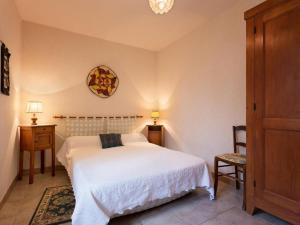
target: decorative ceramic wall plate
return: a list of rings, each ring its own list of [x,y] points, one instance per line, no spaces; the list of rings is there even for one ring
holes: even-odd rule
[[[95,67],[95,68],[91,70],[87,78],[87,83],[89,88],[92,92],[98,96],[103,98],[107,98],[113,95],[115,92],[118,86],[119,82],[119,80],[117,76],[109,67],[103,65],[101,66]]]

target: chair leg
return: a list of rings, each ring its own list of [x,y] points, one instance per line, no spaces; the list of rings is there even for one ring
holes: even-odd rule
[[[238,167],[236,165],[235,167],[235,171],[236,185],[236,189],[239,190],[240,188],[240,182],[238,181],[239,177]]]
[[[244,186],[243,195],[243,207],[242,205],[243,210],[246,210],[246,199],[247,201],[246,196],[246,182],[247,184],[246,178],[247,174],[246,173],[246,169],[244,166],[243,171],[243,188]]]
[[[217,196],[218,182],[218,176],[219,178],[218,173],[218,160],[219,159],[215,158],[214,167],[214,196],[216,200]]]

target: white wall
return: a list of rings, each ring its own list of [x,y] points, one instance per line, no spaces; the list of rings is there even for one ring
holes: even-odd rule
[[[0,40],[4,42],[9,49],[11,54],[10,63],[11,93],[10,97],[0,94],[0,160],[0,201],[1,201],[17,174],[18,164],[18,139],[17,135],[18,117],[19,119],[18,110],[19,112],[18,106],[19,102],[18,81],[20,75],[21,57],[21,21],[13,1],[9,0],[0,0]]]
[[[263,1],[261,0],[239,0],[235,6],[223,14],[217,15],[205,25],[157,54],[153,52],[101,40],[35,24],[24,22],[22,32],[23,47],[21,51],[21,22],[12,0],[0,0],[0,39],[6,43],[12,53],[11,62],[12,92],[10,98],[0,94],[0,201],[16,175],[18,166],[18,147],[17,129],[19,114],[23,123],[30,123],[30,116],[25,113],[26,101],[31,100],[39,100],[44,102],[44,113],[39,116],[39,123],[48,123],[54,114],[96,115],[115,114],[132,114],[139,113],[147,116],[152,109],[156,108],[156,100],[158,99],[163,118],[162,122],[167,126],[166,143],[168,147],[192,153],[200,156],[208,161],[212,165],[214,155],[232,150],[232,140],[231,125],[245,123],[245,23],[243,19],[243,12]],[[116,72],[120,80],[120,86],[114,95],[108,99],[102,99],[95,96],[87,89],[85,82],[89,70],[101,64],[108,65]],[[18,91],[20,70],[21,52],[23,60],[22,77],[20,84],[22,88],[20,101]]]
[[[221,153],[233,151],[232,142],[232,125],[245,124],[246,108],[246,52],[246,26],[243,17],[243,12],[263,1],[261,0],[240,0],[234,7],[220,15],[217,15],[210,21],[197,30],[178,41],[159,53],[158,58],[158,86],[159,104],[164,118],[163,123],[167,126],[166,145],[168,147],[192,153],[205,159],[212,168],[214,156]]]
[[[39,114],[39,123],[48,123],[55,114],[72,115],[132,115],[139,114],[148,116],[155,105],[155,99],[156,53],[136,48],[110,42],[90,37],[48,27],[31,23],[23,22],[23,68],[22,73],[24,78],[21,83],[22,89],[21,114],[22,123],[30,123],[30,117],[32,116],[25,113],[27,100],[38,100],[43,102],[44,106],[44,113]],[[119,86],[114,95],[106,99],[100,98],[93,94],[88,88],[86,84],[86,79],[89,72],[92,68],[103,64],[108,66],[119,76]],[[25,167],[27,167],[28,160],[24,160]],[[35,166],[39,165],[38,159]]]

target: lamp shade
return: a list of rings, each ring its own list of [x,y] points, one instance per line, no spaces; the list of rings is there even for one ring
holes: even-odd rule
[[[27,107],[26,112],[29,113],[42,113],[43,111],[43,106],[42,102],[32,101],[31,101],[27,103]]]
[[[168,12],[173,7],[174,1],[175,0],[149,0],[149,2],[150,6],[154,13],[159,14],[163,14]]]
[[[159,118],[160,117],[160,113],[157,111],[152,111],[151,116],[153,118]]]

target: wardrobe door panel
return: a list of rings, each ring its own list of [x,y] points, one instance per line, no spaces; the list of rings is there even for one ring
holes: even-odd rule
[[[284,118],[300,118],[300,69],[300,10],[295,10],[293,11],[263,22],[264,30],[264,62],[265,86],[265,113],[267,117]]]
[[[300,186],[300,178],[299,174],[300,168],[300,163],[297,162],[300,158],[300,153],[299,149],[300,143],[300,132],[289,131],[268,129],[265,132],[265,158],[268,159],[265,163],[265,174],[265,191],[271,193],[299,202],[300,202],[300,194],[299,190]]]
[[[288,219],[292,222],[296,223],[300,223],[300,149],[300,1],[290,1],[294,4],[288,4],[276,7],[271,10],[255,16],[255,22],[256,32],[255,36],[254,83],[256,108],[255,119],[255,147],[253,152],[254,156],[254,171],[255,189],[254,193],[256,205],[260,208],[271,211],[281,217],[288,215]]]

